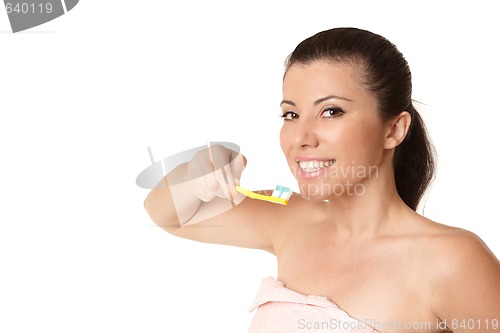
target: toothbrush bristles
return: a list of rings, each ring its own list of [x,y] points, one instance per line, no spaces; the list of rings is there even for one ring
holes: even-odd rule
[[[287,187],[282,186],[278,184],[272,194],[273,197],[275,197],[287,200],[287,202],[290,198],[292,194],[292,191]]]

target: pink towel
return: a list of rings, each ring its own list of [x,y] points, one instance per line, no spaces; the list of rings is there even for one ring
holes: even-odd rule
[[[298,332],[302,333],[317,332],[327,333],[328,332],[342,333],[351,332],[356,332],[377,333],[375,329],[358,320],[351,317],[332,302],[325,297],[310,295],[304,295],[290,289],[286,288],[282,282],[276,280],[272,277],[268,277],[263,280],[257,296],[249,311],[257,310],[250,327],[248,333],[291,333]]]

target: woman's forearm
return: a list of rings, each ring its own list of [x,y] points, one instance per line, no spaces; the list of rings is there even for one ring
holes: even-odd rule
[[[193,194],[192,186],[192,182],[184,180],[186,176],[186,164],[182,164],[166,175],[160,182],[148,195],[144,203],[144,206],[152,220],[164,229],[176,229],[188,222],[196,213],[201,205],[202,201],[197,196]]]

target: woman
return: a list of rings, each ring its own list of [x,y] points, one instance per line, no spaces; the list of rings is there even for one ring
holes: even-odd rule
[[[500,262],[483,242],[471,232],[434,222],[416,213],[416,209],[434,174],[434,158],[424,125],[411,100],[411,72],[402,54],[385,38],[367,31],[351,28],[340,28],[321,32],[303,41],[288,58],[283,83],[282,111],[284,122],[280,135],[281,147],[300,188],[300,195],[293,195],[287,207],[244,198],[234,190],[246,162],[242,156],[221,146],[215,146],[199,153],[190,162],[176,168],[146,199],[145,207],[155,222],[174,235],[200,241],[263,249],[276,255],[278,262],[278,279],[268,278],[264,280],[253,308],[257,309],[250,332],[355,331],[412,332],[471,331],[498,332],[500,315]]]

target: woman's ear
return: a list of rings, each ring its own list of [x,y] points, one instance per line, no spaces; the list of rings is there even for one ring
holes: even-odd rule
[[[388,125],[388,130],[385,138],[385,142],[384,149],[392,149],[398,146],[404,139],[408,133],[410,127],[411,121],[411,117],[410,113],[406,111],[402,111],[396,118],[389,120]]]

